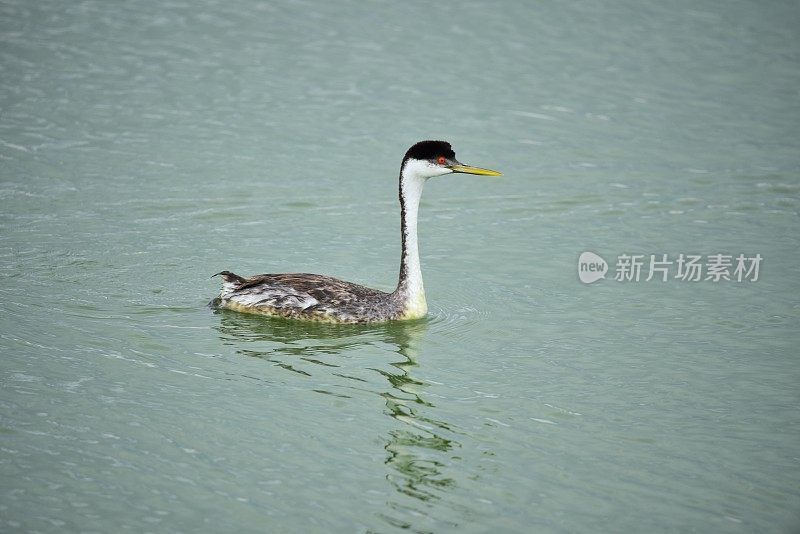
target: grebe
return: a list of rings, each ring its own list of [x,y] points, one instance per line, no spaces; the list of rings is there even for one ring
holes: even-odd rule
[[[331,277],[304,273],[258,275],[245,278],[228,271],[217,273],[224,281],[220,295],[211,302],[212,306],[243,312],[256,313],[298,319],[342,323],[363,323],[416,319],[426,316],[427,309],[419,257],[417,237],[418,208],[424,184],[429,178],[454,173],[494,176],[502,175],[496,171],[464,165],[457,161],[449,142],[428,140],[416,143],[406,153],[402,161],[399,179],[399,195],[401,211],[402,254],[399,278],[396,289],[392,292],[385,292]]]

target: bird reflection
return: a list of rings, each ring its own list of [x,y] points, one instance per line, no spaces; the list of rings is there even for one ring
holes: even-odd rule
[[[391,501],[387,503],[392,510],[401,511],[416,503],[426,503],[442,498],[442,492],[455,485],[454,480],[444,474],[446,463],[454,458],[449,453],[461,445],[453,438],[460,433],[449,424],[432,416],[435,411],[435,405],[425,398],[426,383],[414,377],[420,345],[428,325],[427,321],[411,321],[366,325],[331,324],[291,321],[218,310],[221,320],[217,328],[224,343],[235,346],[238,353],[267,360],[288,371],[309,377],[319,369],[348,380],[343,390],[370,391],[385,398],[385,413],[401,424],[389,432],[385,440],[387,479],[397,492],[415,499],[410,502]],[[374,392],[374,381],[342,372],[335,356],[365,345],[375,345],[388,344],[400,357],[383,368],[367,367],[385,378],[390,388]],[[316,392],[349,398],[356,395],[316,389]],[[382,513],[383,519],[394,525],[406,522]],[[267,351],[263,347],[263,341],[270,342]],[[312,368],[303,362],[320,366]]]

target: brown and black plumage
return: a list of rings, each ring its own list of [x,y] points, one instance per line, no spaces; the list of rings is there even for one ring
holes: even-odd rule
[[[378,322],[419,318],[428,313],[422,280],[417,240],[417,217],[419,202],[424,184],[431,177],[454,173],[462,173],[497,176],[499,172],[464,165],[458,162],[449,143],[441,141],[422,141],[410,147],[402,161],[399,184],[401,211],[402,254],[399,280],[393,292],[386,292],[322,275],[302,273],[280,274],[265,274],[245,278],[225,270],[217,274],[224,279],[221,294],[211,303],[216,307],[251,313],[259,313],[296,319],[348,323]]]
[[[217,274],[222,276],[229,288],[225,302],[219,296],[217,304],[236,311],[254,312],[296,319],[346,323],[386,321],[401,318],[404,311],[403,300],[397,292],[388,293],[328,276],[304,273],[266,274],[245,278],[226,271]]]

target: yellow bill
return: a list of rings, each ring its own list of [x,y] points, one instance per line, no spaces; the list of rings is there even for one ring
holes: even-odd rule
[[[459,164],[455,164],[448,167],[455,173],[464,173],[476,175],[493,176],[501,176],[502,173],[492,170]]]

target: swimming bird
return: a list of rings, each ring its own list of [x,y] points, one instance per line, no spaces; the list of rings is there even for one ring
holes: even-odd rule
[[[422,318],[428,313],[420,264],[417,235],[418,208],[424,185],[429,178],[454,173],[463,173],[488,176],[500,176],[500,172],[466,165],[456,160],[455,154],[448,142],[427,140],[416,143],[407,151],[402,161],[399,179],[399,196],[401,211],[401,266],[397,285],[393,292],[386,292],[327,276],[303,273],[279,274],[265,274],[245,278],[226,270],[214,275],[224,278],[221,293],[211,303],[213,307],[299,319],[340,323],[368,323]]]

